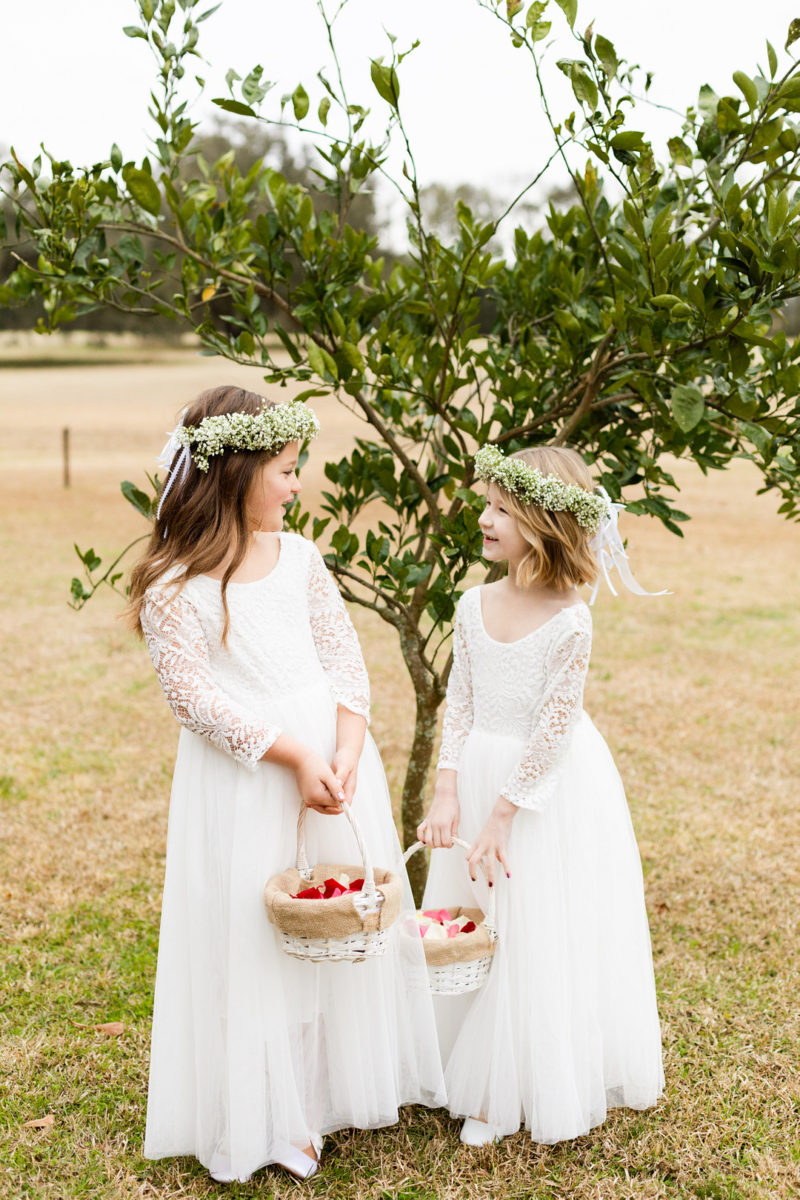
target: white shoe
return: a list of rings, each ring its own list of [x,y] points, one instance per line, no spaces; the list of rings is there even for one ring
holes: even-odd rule
[[[280,1143],[272,1149],[275,1156],[275,1162],[293,1176],[301,1180],[311,1177],[317,1170],[319,1166],[319,1160],[312,1158],[303,1151],[292,1145]]]
[[[467,1117],[463,1124],[460,1135],[460,1141],[466,1145],[475,1146],[481,1146],[498,1142],[500,1138],[499,1131],[493,1126],[484,1121],[471,1117]]]

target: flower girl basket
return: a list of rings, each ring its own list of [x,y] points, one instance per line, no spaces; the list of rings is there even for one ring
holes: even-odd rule
[[[351,826],[357,842],[363,866],[323,863],[310,868],[306,857],[305,836],[306,807],[302,807],[298,818],[296,866],[272,877],[265,886],[264,899],[269,919],[276,927],[282,949],[291,956],[315,962],[351,961],[356,962],[386,953],[389,929],[399,915],[402,899],[402,881],[398,875],[373,866],[361,830],[349,805],[344,805],[343,811]],[[363,874],[364,883],[361,891],[327,899],[297,898],[297,893],[312,884],[334,877],[338,878],[344,873],[351,877]]]
[[[476,926],[475,930],[452,938],[435,940],[423,939],[423,944],[431,990],[434,995],[455,995],[470,992],[483,986],[490,969],[497,942],[496,921],[496,898],[494,889],[490,889],[488,908],[485,915],[478,909],[448,906],[448,910],[453,918],[466,915]],[[424,843],[416,842],[404,854],[404,863],[408,861],[413,854],[424,847]],[[465,851],[470,849],[469,843],[454,836],[453,843]]]

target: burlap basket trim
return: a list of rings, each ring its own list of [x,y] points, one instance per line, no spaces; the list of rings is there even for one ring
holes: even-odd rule
[[[312,868],[310,881],[295,868],[291,868],[271,878],[265,887],[264,898],[269,920],[283,933],[301,937],[339,939],[363,932],[372,932],[389,928],[399,916],[402,902],[402,883],[399,876],[380,868],[374,870],[375,884],[385,899],[377,912],[367,913],[362,917],[355,906],[353,893],[326,900],[294,899],[297,893],[330,877],[340,877],[344,872],[352,879],[364,876],[364,865],[322,864]]]
[[[484,923],[484,915],[481,910],[463,907],[447,907],[454,920],[463,914],[476,923],[476,929],[470,933],[460,934],[452,938],[428,940],[427,936],[422,939],[426,961],[429,966],[444,966],[459,962],[470,962],[494,954],[496,943],[490,936]]]

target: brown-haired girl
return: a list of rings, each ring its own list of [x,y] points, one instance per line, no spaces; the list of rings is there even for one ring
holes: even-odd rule
[[[461,1141],[478,1146],[526,1127],[536,1142],[551,1143],[585,1134],[616,1104],[644,1108],[655,1104],[663,1087],[660,1035],[641,868],[623,788],[607,746],[581,705],[591,646],[591,617],[576,589],[616,564],[631,590],[642,592],[631,576],[616,530],[616,508],[604,492],[597,492],[581,455],[561,447],[537,447],[505,458],[499,448],[487,445],[476,455],[476,473],[489,484],[485,508],[479,519],[486,561],[509,564],[506,578],[468,590],[458,604],[438,778],[433,804],[417,835],[434,848],[424,905],[486,903],[486,893],[476,883],[476,868],[482,864],[488,885],[497,889],[497,948],[485,987],[466,996],[437,998],[436,1005],[450,1112],[464,1118]],[[455,834],[471,842],[468,877],[458,851],[445,851]]]
[[[262,903],[264,882],[294,862],[299,808],[306,804],[309,860],[345,863],[354,857],[349,823],[334,819],[351,802],[376,861],[403,871],[382,765],[367,731],[369,685],[356,635],[335,585],[313,543],[282,530],[284,512],[301,488],[296,473],[300,445],[319,430],[315,416],[300,402],[278,405],[234,386],[205,391],[187,411],[165,450],[169,470],[151,540],[132,576],[130,618],[145,638],[169,705],[182,726],[172,789],[153,1023],[145,1156],[195,1155],[218,1181],[244,1180],[264,1164],[277,1163],[301,1178],[315,1172],[324,1133],[346,1126],[369,1128],[394,1123],[403,1102],[440,1103],[443,1095],[432,1011],[420,948],[393,940],[387,955],[359,964],[305,964],[282,953]]]

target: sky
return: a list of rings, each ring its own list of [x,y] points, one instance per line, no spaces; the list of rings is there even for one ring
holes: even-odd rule
[[[351,99],[382,109],[369,78],[369,59],[387,53],[387,30],[404,50],[418,37],[422,43],[401,66],[401,101],[422,182],[470,182],[504,194],[534,174],[550,151],[528,58],[512,47],[506,30],[477,0],[350,0],[336,25]],[[53,154],[81,165],[107,158],[112,141],[119,144],[126,159],[141,157],[148,150],[147,102],[154,74],[150,52],[143,40],[126,38],[121,26],[137,22],[136,0],[32,0],[7,20],[0,86],[0,148],[12,145],[23,161],[31,161],[41,140]],[[769,37],[781,56],[789,22],[799,12],[795,0],[675,0],[659,5],[641,0],[579,0],[577,26],[584,29],[593,18],[596,30],[614,41],[618,55],[654,71],[651,99],[681,110],[695,101],[700,84],[709,83],[718,91],[737,94],[730,75],[739,68],[752,75],[766,61],[765,38]],[[213,121],[211,97],[225,95],[224,73],[232,66],[243,76],[258,63],[276,84],[275,97],[303,82],[315,106],[322,93],[314,75],[330,59],[314,0],[227,0],[203,25],[199,47],[207,62],[195,61],[208,86],[200,99],[192,80],[187,87],[192,117]],[[680,117],[653,107],[639,105],[635,122],[660,144],[680,129]],[[574,55],[564,17],[551,0],[552,33],[557,43],[553,58]],[[573,106],[567,81],[554,69],[551,86],[562,114]],[[395,168],[403,162],[397,149]]]

